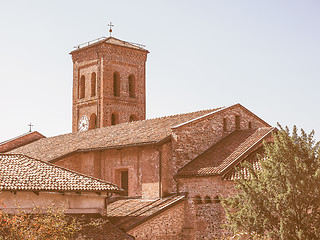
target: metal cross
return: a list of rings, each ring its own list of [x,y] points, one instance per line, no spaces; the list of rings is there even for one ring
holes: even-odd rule
[[[29,132],[32,132],[32,129],[31,129],[33,125],[30,123],[28,124],[29,128]]]
[[[114,26],[111,21],[108,25],[110,27],[109,29],[110,37],[111,37],[112,30],[112,26],[113,28]]]

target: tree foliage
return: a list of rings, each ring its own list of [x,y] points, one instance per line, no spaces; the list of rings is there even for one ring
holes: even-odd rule
[[[15,214],[9,214],[4,211],[0,211],[0,239],[13,239],[17,240],[32,239],[50,239],[55,240],[70,239],[82,228],[76,218],[66,215],[62,209],[48,207],[44,209],[40,209],[39,207],[35,207],[31,213],[27,213],[20,211]]]
[[[261,171],[254,170],[252,164],[246,163],[242,166],[248,170],[250,178],[243,175],[237,182],[237,187],[240,191],[236,196],[225,200],[224,204],[227,214],[227,219],[234,231],[243,231],[265,235],[273,239],[320,239],[320,142],[316,142],[314,138],[314,132],[307,134],[303,129],[299,135],[295,125],[291,134],[287,127],[284,129],[279,125],[280,130],[273,136],[274,142],[270,144],[264,143],[265,152],[263,156],[258,156],[261,166]]]

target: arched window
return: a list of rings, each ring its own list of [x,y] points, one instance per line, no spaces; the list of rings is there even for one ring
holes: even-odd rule
[[[85,96],[85,77],[83,74],[80,79],[79,90],[79,98],[84,98]]]
[[[89,124],[89,129],[95,129],[97,126],[97,118],[95,113],[93,113],[92,115],[91,113]]]
[[[113,113],[111,116],[111,125],[115,125],[119,123],[119,115],[117,113]]]
[[[235,128],[239,130],[240,128],[240,117],[241,116],[237,115],[235,117]]]
[[[137,115],[132,114],[134,115],[131,115],[129,121],[131,122],[136,121],[139,119],[135,116]]]
[[[217,197],[214,197],[213,202],[216,203],[220,203],[221,201],[220,197],[219,196],[215,196]]]
[[[204,202],[207,203],[212,203],[211,198],[208,196],[207,195],[204,199]]]
[[[202,204],[202,201],[200,196],[198,195],[194,197],[194,203],[197,204]]]
[[[91,75],[91,97],[96,96],[96,74],[94,71]]]
[[[113,95],[116,96],[120,96],[120,74],[118,72],[114,72],[113,77]]]
[[[131,98],[135,98],[135,78],[133,74],[131,74],[128,79],[129,81],[129,97]]]

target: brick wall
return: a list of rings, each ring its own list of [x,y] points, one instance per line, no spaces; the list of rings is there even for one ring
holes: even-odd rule
[[[114,112],[119,115],[119,123],[129,122],[131,114],[135,116],[137,120],[145,119],[145,64],[147,56],[147,52],[115,45],[101,43],[94,46],[82,49],[72,52],[73,68],[73,132],[78,131],[78,121],[84,114],[89,118],[94,112],[97,116],[97,127],[102,127],[111,125],[111,116]],[[113,91],[113,73],[119,72],[120,86],[120,96],[114,96]],[[135,98],[129,96],[129,76],[134,74],[135,82]],[[96,73],[96,96],[91,97],[91,74]],[[80,80],[83,75],[85,78],[85,98],[79,98],[80,87]]]
[[[178,204],[163,212],[157,216],[149,220],[135,228],[128,231],[128,234],[132,235],[138,240],[151,240],[149,239],[158,240],[177,240],[181,239],[181,233],[184,221],[184,201]]]
[[[174,176],[168,175],[168,162],[170,162],[171,152],[171,146],[169,142],[163,145],[156,147],[152,145],[141,147],[131,147],[120,149],[112,149],[99,151],[95,151],[79,153],[75,153],[56,162],[55,164],[92,176],[103,179],[121,186],[120,177],[120,171],[128,170],[129,196],[141,196],[144,198],[153,199],[159,197],[160,180],[159,175],[159,159],[161,154],[162,170],[162,176],[161,180],[162,184],[161,188],[164,193],[168,192],[169,184],[171,192],[176,192],[173,177]]]
[[[210,177],[204,177],[182,178],[178,178],[178,187],[180,192],[188,192],[186,204],[186,209],[188,209],[185,214],[185,223],[184,228],[189,230],[185,234],[185,239],[216,239],[220,237],[221,233],[221,224],[225,224],[225,214],[220,202],[215,204],[214,200],[217,195],[221,199],[234,195],[236,192],[233,181],[229,181],[221,180],[221,176],[212,176]],[[210,197],[212,203],[205,203],[205,197]],[[195,201],[198,196],[200,197],[202,203],[196,204]]]
[[[172,171],[175,172],[191,160],[206,150],[211,146],[236,129],[235,122],[235,116],[240,116],[240,129],[247,129],[249,126],[249,121],[251,124],[251,128],[256,128],[270,126],[249,112],[245,108],[238,104],[226,109],[212,115],[207,116],[183,125],[177,127],[173,129],[173,139],[172,143],[173,151],[173,167]],[[227,128],[225,132],[223,128],[223,119],[226,118]]]

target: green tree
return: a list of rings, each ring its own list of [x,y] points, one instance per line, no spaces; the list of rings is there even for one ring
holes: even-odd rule
[[[9,214],[4,211],[0,211],[0,239],[12,239],[16,240],[35,239],[51,239],[57,240],[70,239],[80,231],[81,226],[77,219],[73,217],[66,215],[62,209],[49,207],[42,209],[35,207],[31,213],[27,213],[20,211],[16,214]]]
[[[316,142],[314,138],[314,130],[309,135],[303,129],[299,135],[295,125],[291,134],[287,127],[284,129],[279,125],[280,130],[274,134],[274,142],[270,144],[264,143],[265,152],[263,156],[258,156],[261,166],[261,171],[254,170],[252,164],[246,162],[241,168],[250,172],[246,176],[242,173],[240,178],[237,182],[237,187],[239,191],[237,195],[228,199],[224,200],[224,205],[231,228],[236,232],[243,231],[265,235],[273,239],[320,239],[320,142]]]

